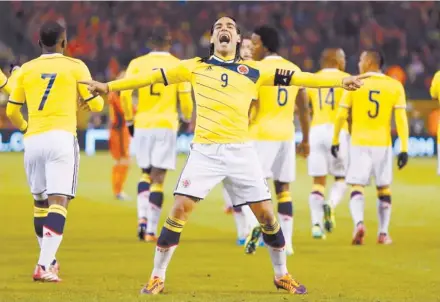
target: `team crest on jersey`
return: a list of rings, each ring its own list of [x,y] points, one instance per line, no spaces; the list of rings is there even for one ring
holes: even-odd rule
[[[182,179],[182,183],[181,181],[183,187],[185,188],[189,187],[191,183],[189,179],[184,179],[183,181]]]
[[[249,73],[249,68],[247,66],[243,65],[239,65],[237,68],[238,73],[243,74],[241,75],[245,75]]]

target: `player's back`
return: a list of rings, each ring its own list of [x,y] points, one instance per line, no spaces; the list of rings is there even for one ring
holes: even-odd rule
[[[178,125],[178,117],[177,108],[178,92],[176,84],[167,86],[163,84],[156,84],[139,89],[138,94],[138,105],[135,120],[135,128],[166,128],[177,129]],[[140,71],[147,71],[159,68],[168,69],[177,66],[180,60],[167,52],[157,52],[153,51],[146,55],[135,59],[130,63],[131,67]]]
[[[88,72],[87,68],[82,61],[67,57],[60,54],[52,54],[41,56],[24,64],[20,70],[20,74],[17,79],[17,85],[23,88],[28,110],[29,124],[26,136],[52,130],[65,130],[76,135],[77,119],[76,121],[77,103],[79,96],[77,85],[77,81],[85,77]]]
[[[313,112],[312,127],[325,124],[333,124],[335,120],[338,106],[342,96],[344,89],[342,88],[321,88],[317,89],[306,89],[311,102]],[[317,72],[317,74],[321,74],[325,73],[341,79],[350,75],[336,68],[325,68]],[[345,124],[344,128],[348,127]]]
[[[404,89],[401,83],[394,79],[381,73],[375,73],[371,72],[371,77],[364,80],[364,84],[359,90],[349,93],[352,110],[352,145],[377,146],[391,146],[391,120],[394,108],[405,108],[406,104]]]
[[[295,86],[280,86],[276,87],[270,86],[261,86],[258,91],[258,108],[254,119],[251,124],[250,128],[251,136],[257,140],[282,141],[293,139],[294,129],[294,122],[293,124],[295,103],[298,92],[300,88]],[[273,70],[274,74],[276,69],[282,69],[300,71],[299,67],[280,56],[268,56],[258,63],[264,70]]]

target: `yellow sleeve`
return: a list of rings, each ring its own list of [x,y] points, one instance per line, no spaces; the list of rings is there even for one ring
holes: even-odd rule
[[[408,152],[409,130],[407,117],[406,110],[406,98],[405,91],[402,85],[399,82],[399,86],[397,94],[396,102],[394,106],[395,110],[394,112],[396,125],[397,130],[400,141],[401,147],[401,152]]]
[[[27,129],[27,123],[24,118],[21,112],[21,108],[25,101],[25,93],[23,85],[23,76],[22,72],[18,72],[15,83],[15,87],[12,92],[6,108],[6,113],[8,117],[11,121],[13,125],[19,129],[19,130],[24,131]]]
[[[113,81],[108,83],[109,91],[131,90],[140,88],[158,83],[162,83],[166,85],[182,83],[183,82],[191,82],[191,71],[183,60],[179,65],[173,68],[164,70],[163,68],[157,69],[151,72],[139,74],[135,76],[124,79]]]
[[[102,97],[98,95],[92,95],[88,90],[86,85],[79,85],[78,83],[77,88],[80,95],[80,96],[89,107],[92,112],[101,112],[104,106],[104,101]],[[77,76],[77,80],[91,80],[92,78],[90,72],[88,68],[85,64],[81,62],[78,72]]]
[[[430,89],[430,93],[432,98],[437,100],[439,99],[440,81],[440,71],[438,71],[434,76],[433,80],[432,81]]]
[[[352,106],[352,93],[348,91],[345,91],[340,101],[339,106],[335,120],[333,137],[332,141],[332,145],[338,145],[339,143],[339,135],[342,128],[344,124],[348,117],[349,110]]]
[[[133,121],[134,117],[133,116],[133,102],[132,98],[133,90],[125,90],[120,93],[121,99],[121,103],[124,113],[125,120],[129,123]],[[139,72],[139,70],[136,66],[136,65],[135,61],[131,61],[127,68],[125,78],[133,77],[135,75]]]
[[[269,72],[263,73],[260,85],[267,86],[279,86],[277,85],[286,86],[298,86],[306,88],[323,88],[338,87],[342,87],[342,79],[330,75],[324,74],[316,74],[298,71],[289,70],[283,69],[278,69],[274,72]]]
[[[193,108],[193,104],[191,84],[189,82],[186,82],[178,84],[178,93],[180,109],[184,120],[186,121],[190,121],[192,116]]]

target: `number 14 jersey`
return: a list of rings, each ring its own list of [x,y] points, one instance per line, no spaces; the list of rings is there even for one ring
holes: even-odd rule
[[[82,61],[58,54],[46,54],[24,64],[18,72],[15,87],[11,95],[9,102],[20,105],[26,102],[28,110],[28,128],[25,136],[28,136],[53,130],[64,130],[70,132],[76,136],[77,120],[76,114],[77,110],[79,96],[86,101],[88,101],[94,98],[88,91],[86,85],[78,85],[77,81],[91,79],[90,73],[87,67]]]

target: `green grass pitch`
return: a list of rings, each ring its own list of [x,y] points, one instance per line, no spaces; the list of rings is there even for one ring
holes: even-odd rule
[[[350,245],[353,227],[346,198],[337,210],[337,229],[324,242],[311,239],[308,194],[311,187],[311,178],[307,176],[305,160],[298,158],[297,179],[292,188],[295,205],[295,230],[294,237],[295,255],[288,258],[288,267],[292,275],[307,286],[310,294],[300,297],[277,291],[272,282],[273,273],[267,251],[261,247],[254,256],[247,256],[235,244],[235,230],[233,217],[223,214],[223,203],[220,187],[215,188],[206,199],[197,207],[185,229],[179,246],[169,267],[164,295],[151,297],[138,295],[141,286],[148,280],[152,268],[154,245],[137,241],[135,201],[121,203],[112,199],[110,177],[112,161],[108,154],[103,153],[93,157],[82,156],[81,161],[78,195],[70,206],[64,239],[58,255],[63,282],[59,284],[42,284],[33,282],[31,276],[38,257],[38,248],[33,229],[33,205],[25,177],[22,154],[0,154],[0,302],[25,301],[192,301],[348,301],[440,301],[440,178],[435,174],[436,159],[411,159],[407,168],[394,174],[391,232],[394,243],[390,246],[377,246],[376,241],[377,219],[374,187],[367,188],[366,217],[367,236],[365,246],[355,247]],[[172,190],[185,159],[179,156],[177,171],[169,174],[166,183],[165,208],[162,217],[163,222],[172,203]],[[139,171],[133,163],[127,183],[127,191],[134,198]]]

